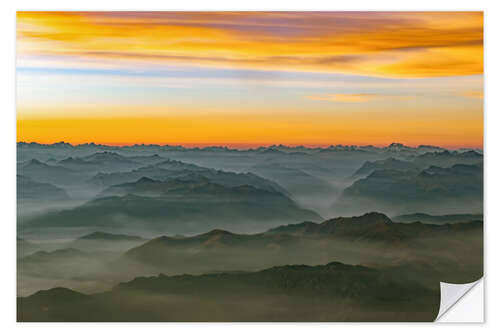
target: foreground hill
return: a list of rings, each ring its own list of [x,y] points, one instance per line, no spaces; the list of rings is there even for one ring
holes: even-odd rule
[[[255,234],[235,233],[219,229],[193,236],[162,236],[149,240],[141,241],[133,236],[91,233],[63,246],[75,248],[83,242],[82,250],[66,249],[42,252],[18,260],[18,291],[20,295],[28,295],[38,290],[61,286],[84,292],[95,292],[105,290],[111,285],[140,276],[155,275],[160,273],[172,275],[185,274],[204,274],[217,272],[262,270],[269,267],[303,263],[318,265],[333,261],[342,261],[347,264],[362,265],[395,273],[412,279],[431,288],[439,288],[439,281],[454,283],[468,283],[482,277],[483,230],[481,221],[439,225],[418,223],[394,223],[385,215],[378,213],[369,213],[358,217],[330,219],[321,223],[308,222],[286,225]]]
[[[17,282],[16,286],[18,295],[24,295],[31,294],[37,290],[51,288],[55,286],[70,287],[85,292],[93,292],[107,290],[119,280],[113,276],[113,273],[109,266],[110,262],[117,259],[117,254],[109,251],[104,251],[94,247],[90,252],[68,247],[52,250],[40,250],[17,259]],[[71,244],[64,244],[70,247]]]
[[[17,263],[18,273],[22,276],[36,276],[57,279],[62,279],[71,277],[76,278],[75,272],[78,272],[78,275],[82,275],[91,265],[95,265],[99,260],[98,256],[79,250],[72,248],[64,248],[51,251],[38,251],[18,259]]]
[[[368,176],[355,182],[344,190],[342,194],[332,207],[332,212],[336,215],[350,215],[357,214],[361,211],[372,210],[380,210],[392,215],[412,213],[418,211],[433,214],[477,212],[482,211],[483,201],[483,164],[468,165],[458,164],[448,168],[444,168],[432,166],[420,172],[393,170],[375,170]]]
[[[417,222],[413,223],[396,223],[383,214],[374,212],[355,217],[344,217],[334,218],[321,223],[307,223],[283,226],[269,230],[266,234],[313,235],[327,235],[337,237],[346,238],[352,241],[378,241],[387,242],[402,241],[441,234],[460,232],[466,232],[470,230],[482,228],[482,221],[469,221],[464,223],[453,225],[448,224],[440,225],[425,224]]]
[[[229,270],[251,270],[296,262],[319,263],[329,260],[343,260],[347,263],[365,263],[385,265],[399,264],[410,259],[415,262],[420,262],[428,267],[435,266],[428,275],[450,278],[452,272],[447,268],[442,272],[439,267],[449,267],[450,263],[462,261],[462,267],[466,271],[463,276],[453,269],[456,281],[481,274],[481,264],[468,266],[465,262],[482,254],[482,221],[440,225],[417,223],[394,223],[385,215],[378,213],[369,213],[358,217],[332,219],[321,223],[307,222],[282,226],[257,234],[238,234],[219,229],[195,236],[182,238],[165,236],[155,238],[127,251],[120,260],[120,267],[138,267],[138,272],[179,274],[187,272],[196,273]],[[428,258],[429,253],[434,253],[433,258]]]
[[[142,178],[137,181],[110,187],[102,193],[102,197],[90,201],[78,207],[36,217],[26,223],[26,227],[46,227],[50,226],[67,227],[139,227],[145,230],[158,230],[171,233],[186,233],[226,226],[236,230],[250,230],[259,226],[261,228],[286,222],[305,220],[321,220],[321,217],[312,211],[300,208],[295,202],[280,192],[263,190],[249,185],[244,185],[231,187],[213,183],[206,178],[159,181],[148,178]]]
[[[18,298],[17,307],[18,321],[433,321],[439,308],[439,292],[384,271],[333,262],[322,266],[293,265],[270,268],[256,272],[169,276],[162,275],[146,278],[137,278],[129,282],[119,284],[110,292],[88,295],[62,288],[40,291],[28,297]]]

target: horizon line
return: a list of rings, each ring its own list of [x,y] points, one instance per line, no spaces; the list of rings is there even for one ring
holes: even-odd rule
[[[36,144],[50,146],[58,144],[68,144],[74,147],[80,146],[91,145],[113,147],[153,146],[170,147],[179,147],[191,149],[200,148],[200,149],[209,148],[225,148],[235,150],[246,150],[262,148],[282,147],[293,148],[303,147],[309,149],[314,149],[334,147],[365,147],[386,148],[395,145],[401,145],[408,148],[431,147],[435,147],[448,150],[471,149],[476,149],[483,150],[483,147],[471,146],[462,146],[458,145],[454,146],[441,146],[437,144],[432,144],[426,143],[415,145],[408,145],[401,142],[394,141],[389,144],[344,144],[340,143],[336,144],[304,144],[262,143],[178,143],[148,143],[144,142],[138,143],[107,143],[89,142],[73,143],[62,140],[49,143],[46,143],[34,141],[16,141],[16,145],[21,143],[28,144]]]

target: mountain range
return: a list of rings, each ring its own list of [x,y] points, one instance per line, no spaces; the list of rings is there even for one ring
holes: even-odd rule
[[[360,216],[329,219],[320,223],[306,222],[279,226],[260,233],[246,234],[217,229],[193,236],[160,236],[149,240],[130,235],[93,232],[61,245],[68,247],[51,251],[40,251],[18,259],[18,286],[22,295],[29,295],[38,290],[47,289],[31,296],[18,298],[18,313],[22,321],[78,320],[82,321],[103,320],[151,320],[162,317],[164,321],[187,319],[187,309],[197,308],[204,314],[216,304],[225,308],[214,317],[224,321],[224,313],[236,318],[231,309],[238,309],[242,320],[279,320],[294,314],[297,320],[330,320],[342,318],[346,320],[379,320],[385,318],[404,320],[418,320],[436,315],[439,304],[439,281],[462,283],[479,278],[482,274],[482,262],[476,259],[482,252],[483,221],[473,221],[450,224],[396,223],[383,214],[374,212]],[[128,248],[108,250],[99,245],[76,249],[75,245],[83,241],[98,244],[128,244]],[[80,300],[91,301],[89,313]],[[71,308],[83,311],[66,311],[68,304],[72,303]],[[209,319],[195,315],[196,320]],[[422,309],[430,311],[423,317]],[[49,308],[48,313],[40,308]]]
[[[62,166],[46,164],[36,159],[32,159],[25,162],[19,162],[17,165],[17,175],[26,176],[37,182],[48,183],[50,184],[61,185],[73,184],[83,177],[75,171]]]
[[[102,192],[100,197],[74,208],[48,213],[28,220],[22,224],[26,227],[90,227],[94,226],[115,227],[139,226],[144,229],[164,230],[173,233],[184,233],[199,230],[209,230],[215,227],[229,226],[235,229],[253,228],[257,225],[264,226],[275,224],[305,220],[322,220],[320,216],[312,211],[301,208],[292,200],[280,192],[263,190],[249,185],[242,185],[230,187],[214,183],[205,178],[182,180],[178,179],[161,181],[143,177],[135,182],[112,186]]]
[[[125,251],[146,242],[148,239],[138,236],[123,234],[119,234],[97,231],[82,236],[78,238],[66,245],[71,248],[82,250],[95,252],[96,251],[111,251],[118,252]]]
[[[443,150],[441,151],[433,151],[414,156],[404,159],[399,159],[394,157],[390,157],[382,160],[367,161],[357,170],[353,174],[350,178],[357,179],[365,177],[374,171],[387,170],[410,171],[419,172],[431,166],[450,167],[456,164],[475,164],[482,163],[483,159],[483,155],[482,154],[472,150],[460,152],[456,151],[451,152],[447,150]]]
[[[210,151],[218,150],[227,151],[259,151],[272,149],[280,151],[290,152],[305,151],[319,151],[323,149],[352,150],[380,150],[403,151],[401,150],[427,152],[442,151],[447,149],[441,147],[428,145],[421,145],[414,147],[407,146],[400,143],[393,143],[384,147],[378,147],[371,145],[360,146],[356,145],[331,145],[327,148],[317,147],[313,147],[280,145],[262,146],[257,148],[241,149],[232,149],[225,146],[197,147],[190,148],[177,145],[162,145],[152,144],[146,145],[142,144],[126,145],[119,147],[124,149],[131,148],[161,148],[165,150],[186,150],[201,151],[205,150]],[[87,143],[74,145],[65,142],[61,142],[50,144],[42,144],[35,142],[17,142],[17,149],[97,149],[101,150],[106,149],[116,149],[116,146],[110,146],[101,144]]]
[[[382,160],[370,161],[366,161],[359,169],[355,171],[351,177],[353,179],[357,179],[365,177],[369,175],[374,171],[386,170],[387,169],[403,171],[418,171],[420,168],[413,163],[409,161],[402,160],[392,157]]]
[[[54,185],[46,183],[37,182],[28,177],[20,175],[17,175],[17,197],[18,203],[22,204],[26,202],[41,202],[60,201],[69,200],[70,198],[66,192],[62,189]]]
[[[246,149],[236,149],[217,146],[192,148],[175,145],[144,145],[112,146],[91,143],[78,145],[61,142],[55,144],[17,143],[17,156],[17,289],[19,321],[378,321],[427,321],[435,319],[439,306],[440,282],[469,283],[483,276],[483,152],[479,149],[448,149],[425,145],[410,147],[396,142],[385,147],[336,145],[317,147],[275,145]]]
[[[229,172],[202,167],[189,163],[173,160],[169,160],[158,163],[148,166],[135,169],[127,172],[99,173],[92,178],[89,182],[102,186],[109,186],[123,183],[136,181],[141,178],[146,177],[158,180],[166,180],[176,178],[181,178],[185,179],[194,178],[206,178],[215,183],[228,186],[249,185],[266,190],[287,193],[284,189],[277,184],[269,180],[257,176],[251,173],[241,173]]]
[[[65,288],[56,288],[40,291],[28,297],[19,297],[17,304],[18,321],[300,321],[432,321],[439,306],[439,292],[382,271],[361,266],[347,265],[337,262],[319,266],[295,265],[275,267],[255,272],[244,272],[170,276],[142,277],[118,285],[109,292],[87,295]]]
[[[100,172],[111,172],[128,171],[132,169],[151,164],[160,163],[166,159],[161,157],[157,154],[132,156],[124,156],[116,152],[108,151],[103,151],[101,152],[97,152],[86,156],[78,157],[68,157],[57,162],[57,165],[63,166],[70,169],[88,173],[89,174],[94,174]]]
[[[358,180],[344,190],[331,209],[332,213],[336,215],[351,215],[370,210],[379,210],[392,215],[412,213],[418,211],[434,214],[481,212],[483,204],[483,163],[467,165],[463,164],[457,164],[447,168],[432,166],[427,168],[420,172],[395,170],[391,169],[375,170],[368,176]]]
[[[419,223],[396,223],[383,214],[374,212],[355,217],[344,217],[327,220],[321,223],[307,222],[285,225],[257,234],[239,234],[219,229],[191,237],[177,237],[163,236],[155,238],[125,252],[121,259],[125,262],[152,266],[160,270],[172,267],[183,267],[184,271],[197,271],[202,268],[209,270],[219,270],[230,267],[241,269],[250,269],[264,264],[271,265],[281,264],[294,257],[298,260],[306,261],[317,260],[323,255],[338,256],[355,260],[367,260],[375,253],[381,257],[388,248],[403,249],[426,240],[440,238],[445,245],[447,238],[454,238],[460,235],[482,235],[482,221],[473,221],[461,223],[437,225]],[[252,253],[252,258],[259,258],[255,267],[252,261],[241,260],[248,253]],[[379,249],[373,253],[369,253],[375,248]],[[373,257],[370,261],[377,261]]]

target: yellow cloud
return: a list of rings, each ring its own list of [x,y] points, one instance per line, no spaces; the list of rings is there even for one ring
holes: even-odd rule
[[[17,16],[18,56],[53,56],[61,55],[84,58],[153,63],[193,64],[219,67],[332,72],[393,77],[430,77],[479,74],[483,73],[483,12],[392,12],[388,13],[334,12],[180,12],[19,12]]]

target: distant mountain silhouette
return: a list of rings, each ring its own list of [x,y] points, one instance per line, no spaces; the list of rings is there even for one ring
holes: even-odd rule
[[[17,174],[19,175],[26,176],[30,178],[34,181],[39,182],[61,185],[69,184],[77,182],[81,177],[77,172],[64,167],[55,165],[51,165],[41,162],[36,159],[31,159],[30,161],[18,163],[17,168]]]
[[[372,210],[380,210],[392,215],[409,213],[417,211],[436,214],[449,213],[475,212],[482,211],[483,193],[483,169],[482,164],[468,165],[458,164],[448,168],[444,168],[433,166],[429,167],[418,173],[411,171],[389,170],[375,170],[368,176],[355,182],[344,190],[342,194],[332,207],[332,214],[347,215],[357,214],[361,211]]]
[[[119,153],[107,151],[102,151],[104,152],[98,152],[82,158],[84,161],[96,163],[113,163],[117,162],[122,163],[131,163],[129,159],[124,156],[120,155]]]
[[[270,179],[275,181],[293,195],[301,197],[300,196],[308,194],[325,195],[331,195],[336,191],[328,183],[299,169],[295,169],[278,163],[264,163],[255,165],[250,169],[255,172],[255,173],[265,178]]]
[[[448,168],[454,165],[459,164],[477,164],[483,162],[483,156],[484,155],[472,150],[461,152],[444,150],[444,151],[433,152],[429,152],[417,156],[413,159],[413,163],[418,166],[423,167],[435,166]]]
[[[129,170],[135,167],[139,167],[143,164],[130,158],[124,156],[116,152],[104,151],[102,152],[98,152],[85,156],[76,158],[70,157],[64,159],[58,162],[57,164],[76,171],[88,172],[86,173],[109,171],[118,171]]]
[[[271,191],[276,191],[286,193],[286,190],[277,184],[269,180],[263,178],[251,173],[237,173],[224,171],[201,167],[197,165],[174,160],[169,160],[149,166],[143,167],[126,172],[104,173],[99,173],[89,181],[102,186],[107,186],[136,181],[144,177],[163,181],[176,178],[179,178],[187,180],[192,179],[208,179],[210,182],[226,186],[250,185],[260,189]]]
[[[168,159],[163,157],[162,157],[158,154],[154,153],[156,154],[146,155],[139,155],[127,156],[128,159],[132,161],[140,163],[144,165],[148,165],[160,163]]]
[[[148,178],[142,178],[135,182],[112,186],[103,192],[103,197],[92,200],[80,206],[58,212],[46,214],[28,221],[27,226],[38,227],[46,226],[85,227],[99,226],[116,227],[120,226],[124,227],[131,223],[139,224],[144,228],[155,228],[172,232],[186,232],[194,230],[210,229],[214,227],[232,225],[236,228],[240,225],[251,222],[263,225],[267,223],[282,221],[321,220],[320,216],[311,211],[300,208],[290,198],[279,192],[262,190],[249,185],[243,185],[231,187],[213,183],[203,178],[195,181],[183,180],[156,181]]]
[[[17,200],[21,203],[26,201],[35,202],[60,201],[68,200],[70,199],[67,193],[62,189],[54,185],[46,183],[37,182],[28,177],[20,175],[17,175]]]
[[[370,161],[365,162],[352,176],[351,178],[358,179],[369,175],[374,171],[386,170],[409,171],[417,172],[422,170],[431,166],[450,167],[456,164],[475,164],[482,163],[483,159],[483,155],[475,151],[453,152],[446,150],[431,150],[431,151],[411,157],[407,160],[403,160],[392,157],[387,158],[382,160]]]
[[[358,179],[369,175],[374,171],[387,170],[385,169],[404,171],[418,171],[419,169],[416,165],[409,161],[400,160],[392,157],[382,160],[372,161],[374,162],[369,161],[365,162],[359,169],[355,171],[351,178]]]
[[[99,165],[100,164],[91,161],[87,161],[82,158],[78,158],[68,157],[57,162],[57,164],[61,166],[72,168],[94,167],[98,167]]]
[[[186,195],[188,196],[192,194],[222,196],[232,195],[234,194],[239,195],[265,193],[267,192],[250,185],[226,186],[211,182],[209,179],[201,176],[191,178],[191,177],[176,178],[164,181],[155,180],[147,177],[143,177],[134,182],[121,184],[112,186],[106,189],[100,193],[99,197],[112,196],[121,196],[129,194],[147,196],[159,197],[171,195]]]

